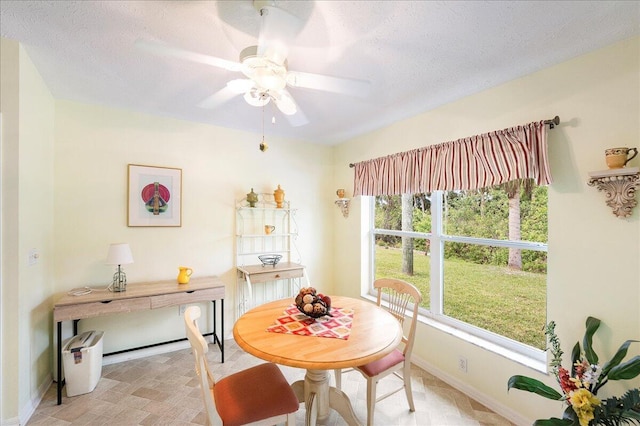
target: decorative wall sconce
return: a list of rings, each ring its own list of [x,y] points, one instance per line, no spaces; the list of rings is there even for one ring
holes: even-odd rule
[[[345,197],[345,190],[343,189],[339,189],[335,192],[338,197],[338,198],[335,202],[335,203],[340,209],[343,215],[343,217],[347,218],[349,213],[349,209],[350,199]]]
[[[589,186],[596,186],[599,191],[605,192],[606,198],[606,204],[611,207],[614,215],[619,218],[624,218],[631,215],[633,209],[637,204],[635,197],[636,188],[640,185],[640,168],[635,167],[629,168],[620,168],[594,172],[590,172]]]

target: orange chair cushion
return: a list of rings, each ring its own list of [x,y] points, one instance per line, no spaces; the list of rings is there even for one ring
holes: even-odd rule
[[[404,354],[400,350],[396,349],[394,351],[384,357],[380,359],[359,367],[357,368],[369,377],[373,377],[390,368],[398,364],[403,362],[405,359]]]
[[[214,387],[213,394],[217,411],[224,425],[241,425],[275,416],[296,412],[299,407],[299,402],[289,384],[277,366],[272,363],[265,363],[242,371],[217,381]]]

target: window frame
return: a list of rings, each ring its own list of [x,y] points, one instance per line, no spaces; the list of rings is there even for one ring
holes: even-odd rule
[[[531,250],[548,252],[548,244],[536,242],[499,240],[473,237],[448,235],[443,232],[444,190],[431,192],[431,232],[426,233],[413,231],[391,230],[375,228],[375,196],[364,196],[364,203],[368,202],[369,214],[362,217],[368,221],[369,238],[363,240],[368,242],[369,264],[369,274],[372,278],[367,286],[367,295],[374,296],[373,281],[375,280],[376,260],[375,252],[377,235],[388,235],[400,237],[424,238],[430,240],[430,273],[431,279],[429,309],[419,307],[419,322],[428,324],[473,344],[480,346],[542,372],[547,372],[547,352],[487,330],[448,316],[443,313],[444,287],[444,242],[454,242]]]

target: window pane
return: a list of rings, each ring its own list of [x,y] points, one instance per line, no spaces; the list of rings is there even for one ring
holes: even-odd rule
[[[375,222],[374,227],[380,229],[414,231],[427,233],[431,231],[431,204],[429,194],[416,194],[404,196],[404,208],[412,211],[411,221],[403,226],[403,219],[402,215],[403,209],[403,197],[399,195],[391,196],[377,196],[375,199]]]
[[[413,244],[413,249],[405,251],[406,254],[403,257],[402,238],[400,237],[385,235],[376,235],[375,258],[375,279],[380,278],[396,278],[409,282],[418,288],[423,296],[422,307],[429,308],[430,279],[430,257],[425,251],[428,240],[415,238],[405,238],[405,244]]]
[[[450,191],[445,193],[444,202],[443,226],[444,234],[453,235],[506,240],[516,240],[547,243],[547,186],[538,187],[529,180],[522,183],[515,181],[502,185],[475,191]],[[514,225],[514,220],[518,226],[508,226],[510,222]]]
[[[522,249],[522,257],[544,258],[544,269],[543,273],[520,271],[507,267],[509,248],[502,248],[470,244],[446,242],[445,246],[443,310],[445,315],[540,349],[545,349],[546,342],[543,328],[546,323],[546,269],[546,253]]]
[[[457,326],[470,333],[500,344],[506,343],[500,336],[543,350],[546,344],[543,328],[546,322],[547,220],[547,187],[536,187],[530,179],[474,191],[453,191],[401,196],[380,196],[375,198],[374,247],[374,278],[393,277],[412,282],[422,291],[423,299],[421,306],[436,314],[463,322]],[[434,250],[443,258],[433,266],[443,265],[443,283],[434,276],[435,282],[430,282],[431,262],[430,242],[443,241],[444,251]],[[431,226],[432,218],[442,218],[443,234]],[[405,246],[409,240],[414,245],[403,251],[403,235],[410,232],[411,236],[404,237]],[[497,246],[489,240],[503,241],[507,247]],[[437,303],[429,303],[432,296]]]

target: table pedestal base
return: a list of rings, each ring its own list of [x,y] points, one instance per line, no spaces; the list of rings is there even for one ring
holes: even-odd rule
[[[329,387],[329,373],[325,370],[307,370],[304,381],[297,381],[291,385],[300,402],[305,402],[306,414],[306,424],[313,426],[317,423],[324,424],[330,415],[330,408],[334,409],[350,426],[362,426],[362,423],[358,420],[348,397],[345,393],[334,387]]]

